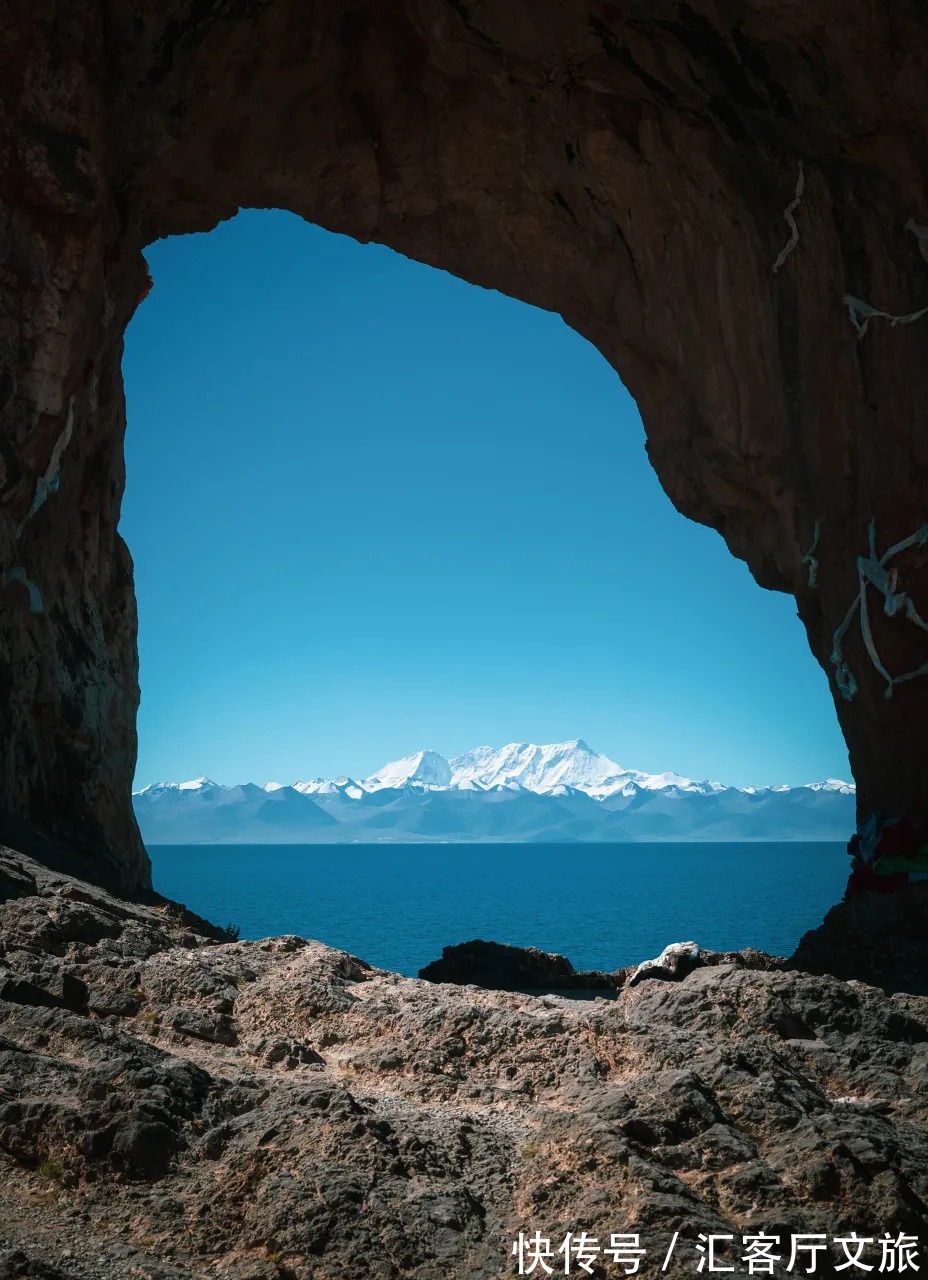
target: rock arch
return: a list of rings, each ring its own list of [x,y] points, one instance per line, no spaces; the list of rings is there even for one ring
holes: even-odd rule
[[[829,676],[862,806],[928,819],[928,777],[920,734],[928,712],[928,677],[901,684],[886,698],[887,677],[917,670],[928,657],[928,636],[910,617],[928,580],[920,537],[882,567],[874,561],[928,521],[928,314],[928,190],[923,142],[928,26],[916,3],[843,6],[839,22],[823,2],[670,0],[522,5],[514,0],[344,0],[139,0],[127,7],[90,0],[50,0],[40,10],[17,5],[6,26],[0,130],[12,142],[0,158],[3,302],[0,312],[0,807],[7,839],[35,830],[86,853],[90,875],[134,892],[148,884],[148,868],[129,805],[138,696],[131,559],[116,532],[123,481],[122,332],[149,283],[141,250],[162,234],[207,229],[242,206],[284,207],[328,228],[371,240],[559,313],[605,354],[640,404],[653,466],[681,511],[718,529],[763,586],[794,593],[813,653]],[[870,612],[859,611],[859,556],[869,577]]]

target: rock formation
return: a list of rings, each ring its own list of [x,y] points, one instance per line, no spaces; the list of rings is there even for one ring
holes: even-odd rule
[[[625,970],[608,973],[593,971],[577,972],[567,957],[554,953],[547,953],[533,947],[523,947],[479,940],[444,947],[441,958],[419,970],[418,978],[437,983],[476,986],[492,990],[553,993],[586,991],[613,994],[625,981]]]
[[[928,709],[928,677],[888,684],[925,663],[928,639],[912,616],[925,602],[928,381],[928,190],[924,144],[928,21],[916,0],[846,5],[669,0],[524,5],[513,0],[358,0],[334,6],[305,0],[143,0],[121,7],[90,0],[50,0],[43,6],[7,5],[0,68],[0,220],[3,302],[0,317],[0,784],[7,839],[26,828],[84,853],[94,876],[138,891],[149,873],[130,808],[138,692],[131,560],[118,535],[125,416],[119,367],[124,327],[150,285],[141,251],[154,237],[209,228],[241,206],[284,207],[328,228],[390,245],[412,257],[558,312],[602,351],[637,398],[660,480],[680,511],[717,529],[763,586],[794,593],[813,653],[827,675],[848,744],[861,807],[928,820],[928,777],[920,738]]]
[[[928,883],[916,882],[890,894],[865,894],[840,903],[831,908],[821,925],[805,934],[792,958],[798,967],[812,973],[827,973],[847,979],[860,978],[891,991],[899,990],[928,995]]]
[[[609,972],[575,970],[569,959],[556,953],[546,953],[537,948],[474,940],[442,948],[442,957],[419,970],[418,978],[437,983],[472,986],[486,989],[534,994],[568,995],[581,999],[584,994],[609,998],[625,985],[633,986],[645,980],[679,981],[697,968],[724,966],[762,970],[782,967],[780,960],[750,948],[737,952],[720,952],[700,947],[694,942],[670,944],[655,958]],[[924,953],[922,920],[918,917],[903,934],[909,946],[919,946]],[[888,965],[885,946],[880,953],[880,978],[901,979],[900,965]],[[807,966],[814,972],[830,972],[821,962]],[[894,956],[907,967],[912,955]],[[818,934],[814,930],[806,938],[815,940]],[[901,989],[910,989],[907,981],[901,981]],[[866,931],[871,944],[877,940]]]
[[[700,947],[694,942],[688,941],[681,943],[670,944],[656,957],[642,961],[630,975],[628,981],[630,987],[643,981],[656,980],[679,980],[705,963]]]
[[[3,849],[0,860],[0,1273],[3,1280],[399,1280],[482,1280],[516,1271],[510,1250],[520,1231],[553,1240],[585,1230],[606,1246],[612,1233],[637,1233],[648,1258],[643,1274],[657,1274],[675,1232],[681,1232],[665,1274],[672,1278],[696,1275],[700,1233],[736,1237],[721,1248],[742,1255],[744,1234],[770,1233],[786,1263],[795,1233],[824,1233],[832,1262],[847,1261],[834,1239],[852,1232],[871,1238],[862,1259],[875,1267],[885,1233],[928,1238],[928,999],[789,970],[773,958],[749,952],[671,981],[654,976],[607,999],[539,997],[404,979],[315,942],[293,937],[219,945],[175,910],[134,905]],[[599,1277],[624,1274],[600,1258]],[[835,1274],[820,1256],[818,1274]]]

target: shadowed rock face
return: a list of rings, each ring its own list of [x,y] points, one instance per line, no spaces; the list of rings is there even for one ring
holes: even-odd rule
[[[592,971],[577,972],[567,957],[554,953],[547,953],[533,947],[523,947],[479,940],[444,947],[440,958],[419,970],[418,978],[437,983],[475,986],[493,990],[542,993],[595,992],[614,994],[627,978],[624,970],[607,973]]]
[[[928,999],[784,969],[769,956],[745,952],[674,981],[653,976],[610,999],[572,1000],[414,981],[376,969],[342,952],[296,937],[216,945],[177,913],[132,905],[0,848],[0,1277],[63,1280],[187,1280],[208,1275],[230,1280],[429,1280],[514,1274],[510,1245],[520,1231],[556,1239],[585,1230],[606,1246],[611,1233],[639,1233],[652,1274],[679,1230],[669,1278],[696,1274],[698,1233],[728,1235],[771,1233],[786,1263],[792,1234],[916,1235],[923,1243],[928,1226]],[[869,1244],[863,1262],[879,1263],[879,1245]],[[818,1274],[836,1275],[827,1259],[819,1259]]]
[[[879,555],[925,522],[928,469],[928,317],[902,325],[866,314],[846,296],[896,316],[928,306],[928,269],[918,228],[928,220],[924,127],[928,95],[928,20],[914,0],[874,5],[803,3],[643,0],[525,5],[512,0],[400,0],[334,5],[295,0],[142,0],[133,6],[51,0],[41,13],[23,7],[5,22],[0,167],[3,301],[0,316],[0,636],[0,793],[5,812],[86,851],[96,875],[138,890],[150,874],[129,804],[138,696],[132,562],[116,531],[123,481],[122,331],[147,286],[141,248],[163,234],[207,229],[242,206],[279,207],[557,311],[609,359],[639,402],[657,474],[680,511],[718,530],[763,586],[794,593],[813,653],[830,677],[862,805],[928,820],[928,779],[920,737],[928,712],[928,678],[901,684],[889,701],[854,614],[842,650],[858,689],[850,702],[838,694],[830,658],[835,633],[853,603],[871,519]],[[871,588],[873,649],[888,675],[915,670],[928,656],[928,637]],[[918,544],[894,557],[895,584],[928,613],[925,549]]]
[[[812,973],[826,973],[848,979],[858,978],[889,990],[928,995],[928,882],[911,884],[894,893],[858,896],[833,906],[819,927],[808,932],[800,941],[791,961],[798,967]]]

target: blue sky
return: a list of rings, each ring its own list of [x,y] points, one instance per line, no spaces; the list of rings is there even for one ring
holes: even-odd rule
[[[142,701],[137,784],[206,775],[224,782],[369,774],[386,761],[427,746],[451,755],[480,744],[582,738],[626,767],[675,771],[744,786],[849,775],[826,681],[810,654],[791,598],[761,590],[715,534],[676,513],[648,466],[636,406],[602,357],[559,318],[373,246],[362,246],[283,213],[247,211],[208,234],[159,241],[146,251],[155,285],[128,329],[125,357],[128,477],[121,526],[134,557],[139,604]]]

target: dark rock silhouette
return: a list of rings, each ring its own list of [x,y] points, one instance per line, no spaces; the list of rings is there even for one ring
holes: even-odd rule
[[[522,947],[479,940],[444,947],[441,958],[419,970],[419,978],[438,983],[471,984],[488,989],[506,991],[591,991],[613,992],[625,982],[625,970],[608,973],[591,971],[577,972],[566,957],[530,947]]]
[[[848,979],[860,979],[891,990],[928,995],[928,882],[914,882],[891,894],[864,894],[836,905],[830,910],[821,926],[803,936],[792,959],[798,968],[814,973],[828,973]]]

